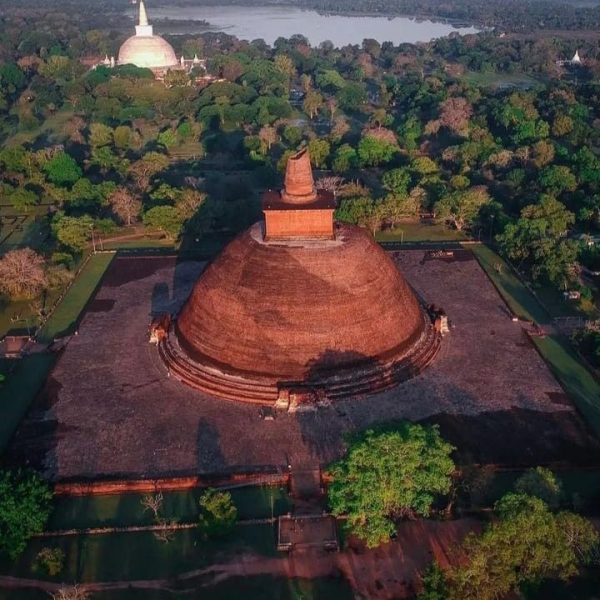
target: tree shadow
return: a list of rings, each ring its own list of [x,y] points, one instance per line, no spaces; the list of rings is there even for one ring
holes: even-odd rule
[[[532,401],[524,397],[515,398],[515,406],[506,409],[474,411],[474,407],[484,408],[484,400],[453,386],[437,387],[423,377],[416,377],[380,394],[357,396],[346,400],[332,401],[330,406],[296,414],[306,452],[322,464],[338,457],[348,445],[362,437],[366,430],[385,431],[397,430],[400,422],[407,421],[438,425],[442,436],[456,448],[455,459],[458,464],[489,464],[513,468],[543,465],[589,467],[600,467],[600,441],[576,410],[545,411],[528,408]],[[420,397],[429,406],[439,409],[428,416],[418,417]],[[322,367],[319,363],[312,372],[322,374]],[[330,367],[330,360],[325,360],[325,373]],[[566,403],[561,396],[561,404]]]
[[[198,420],[196,440],[197,472],[202,473],[216,473],[225,471],[228,467],[220,445],[220,435],[214,424],[203,418]]]

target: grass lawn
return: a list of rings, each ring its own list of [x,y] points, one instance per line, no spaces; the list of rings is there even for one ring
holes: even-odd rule
[[[516,276],[504,260],[488,247],[484,245],[474,245],[471,249],[484,270],[502,295],[514,314],[522,318],[542,324],[548,324],[551,319],[550,315],[531,293]],[[500,272],[495,268],[500,265]]]
[[[0,299],[0,338],[12,330],[17,330],[21,333],[26,333],[28,330],[32,335],[40,324],[40,317],[32,307],[32,301],[28,300],[4,301]],[[47,303],[50,307],[57,295],[51,294],[47,299]]]
[[[575,352],[569,344],[558,336],[551,335],[544,338],[534,338],[533,340],[540,353],[548,363],[551,370],[563,387],[569,394],[582,414],[599,436],[600,434],[600,384],[587,368],[583,365]]]
[[[16,429],[45,380],[56,359],[55,355],[43,353],[28,356],[20,360],[16,370],[11,373],[4,384],[0,388],[0,453],[4,450],[10,438]]]
[[[100,535],[69,536],[33,539],[17,562],[12,564],[6,559],[0,559],[0,573],[21,577],[50,578],[34,571],[33,564],[36,556],[43,547],[60,547],[66,555],[65,568],[59,580],[85,582],[167,578],[183,572],[199,569],[230,560],[235,555],[251,553],[267,556],[277,556],[275,540],[275,528],[271,525],[238,525],[229,537],[213,540],[203,540],[196,529],[182,530],[174,532],[172,540],[167,543],[158,540],[152,532],[137,532]]]
[[[74,497],[56,497],[55,507],[47,527],[48,530],[119,526],[147,525],[153,522],[151,513],[144,510],[141,503],[144,494],[123,494]],[[267,518],[271,516],[271,498],[274,516],[285,514],[291,509],[291,501],[285,488],[252,486],[230,490],[240,519]],[[192,490],[177,492],[163,492],[164,501],[162,513],[165,518],[179,522],[194,522],[198,517],[198,500],[203,490]]]
[[[376,241],[381,242],[398,242],[402,241],[406,242],[447,241],[461,241],[469,239],[465,233],[457,230],[450,229],[443,224],[422,222],[408,222],[394,229],[378,232],[375,236]]]
[[[35,206],[26,212],[17,211],[11,206],[2,205],[0,208],[1,229],[0,234],[0,254],[10,250],[25,246],[31,247],[35,250],[40,250],[44,245],[49,235],[49,221],[47,217],[48,206]]]
[[[532,338],[534,343],[555,376],[593,429],[600,435],[600,384],[582,363],[568,342],[555,335],[549,335],[544,338]],[[549,324],[551,320],[550,315],[518,278],[513,273],[500,257],[489,248],[482,246],[474,246],[472,250],[480,263],[514,313],[521,317],[543,324]],[[496,264],[503,265],[499,273],[495,268]]]
[[[46,323],[38,337],[40,341],[51,342],[54,338],[74,332],[79,317],[115,255],[110,254],[97,254],[92,256],[67,293],[53,314]]]
[[[508,73],[488,72],[484,73],[480,72],[470,71],[465,73],[464,77],[470,84],[481,87],[488,87],[496,89],[507,89],[514,88],[524,90],[541,87],[543,87],[543,83],[539,80],[532,77],[524,73]]]

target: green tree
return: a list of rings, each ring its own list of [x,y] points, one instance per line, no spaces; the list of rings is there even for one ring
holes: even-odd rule
[[[370,197],[364,196],[357,196],[359,197],[347,198],[342,199],[335,213],[336,220],[356,224],[364,223],[374,209],[374,202]]]
[[[340,107],[344,110],[349,111],[358,111],[368,98],[366,87],[363,83],[355,82],[351,82],[347,84],[337,92],[336,97]]]
[[[439,171],[439,167],[434,160],[426,156],[421,156],[416,158],[412,161],[410,166],[412,171],[416,174],[422,177],[429,175],[433,175]]]
[[[409,170],[405,168],[396,168],[398,169],[393,169],[384,173],[382,180],[383,187],[390,192],[400,195],[406,194],[411,183],[411,176]]]
[[[418,146],[418,141],[421,136],[423,131],[421,122],[417,117],[411,116],[399,127],[398,132],[401,141],[404,147],[406,147],[410,152],[416,150]]]
[[[476,186],[465,190],[458,190],[446,195],[433,206],[438,219],[449,222],[459,231],[471,226],[477,218],[482,207],[491,201],[486,186]]]
[[[589,563],[592,551],[598,544],[599,536],[593,525],[582,517],[568,512],[554,514],[542,500],[523,494],[509,493],[498,502],[495,508],[497,519],[479,536],[471,534],[465,542],[463,547],[467,557],[466,565],[453,568],[448,574],[449,600],[494,600],[516,591],[524,584],[536,584],[547,578],[567,579],[577,574],[581,566]]]
[[[26,211],[38,203],[38,197],[36,193],[25,188],[18,188],[7,195],[8,201],[17,211]]]
[[[551,193],[558,195],[565,191],[575,191],[577,188],[577,179],[567,166],[552,165],[543,169],[540,175],[539,180],[543,187]]]
[[[284,128],[283,133],[283,138],[290,146],[294,147],[298,145],[302,139],[302,129],[298,127],[289,125]]]
[[[174,206],[166,205],[159,205],[148,210],[143,217],[144,226],[155,228],[161,230],[170,238],[174,240],[179,236],[182,227],[183,221],[178,211]]]
[[[569,278],[569,273],[575,263],[577,252],[576,245],[565,237],[569,227],[575,221],[575,216],[560,202],[553,197],[544,195],[538,204],[528,205],[522,209],[520,218],[516,222],[507,224],[503,233],[497,236],[502,252],[517,263],[518,268],[526,266],[534,279],[545,278],[559,286]]]
[[[43,572],[51,577],[55,577],[61,573],[63,569],[65,560],[65,554],[61,548],[56,548],[44,547],[37,555],[35,561],[35,567],[41,569]]]
[[[132,131],[130,127],[124,125],[120,125],[115,128],[113,136],[114,142],[115,147],[121,150],[127,150],[130,148],[132,137]]]
[[[30,169],[31,163],[31,153],[27,152],[22,146],[13,146],[15,147],[5,148],[0,151],[0,163],[9,171],[25,173]]]
[[[332,165],[333,170],[337,173],[345,173],[357,166],[358,162],[358,157],[355,149],[348,144],[344,144],[339,147],[336,150],[333,158]]]
[[[398,152],[398,148],[397,144],[389,140],[376,137],[373,135],[366,135],[361,138],[359,143],[357,152],[361,165],[366,167],[379,166],[390,162]]]
[[[307,93],[303,103],[303,108],[305,112],[309,115],[310,119],[314,119],[315,117],[322,108],[324,104],[323,98],[321,94],[317,92],[311,91]]]
[[[538,498],[542,500],[552,509],[557,509],[560,503],[562,494],[562,488],[561,484],[552,471],[543,467],[538,467],[528,471],[519,477],[515,483],[515,492],[524,494]]]
[[[201,513],[199,519],[199,526],[200,530],[205,537],[218,537],[226,535],[230,533],[234,527],[237,521],[238,513],[231,496],[230,492],[222,492],[215,489],[209,488],[202,495],[199,501]]]
[[[80,253],[85,249],[91,236],[92,229],[94,222],[90,216],[74,217],[64,215],[64,213],[60,212],[54,216],[51,225],[52,231],[58,241],[64,246],[73,252]]]
[[[109,145],[113,143],[113,129],[101,123],[91,123],[89,130],[89,143],[93,148],[97,148]]]
[[[328,489],[328,498],[333,514],[347,516],[346,527],[370,547],[374,547],[389,540],[395,529],[393,519],[414,514],[427,516],[437,495],[447,494],[451,487],[451,477],[455,466],[450,456],[454,448],[442,439],[436,426],[426,426],[405,422],[395,431],[384,433],[367,432],[364,437],[351,445],[345,458],[332,465],[330,472],[333,480]]]
[[[308,143],[308,148],[313,165],[318,168],[325,168],[330,152],[330,144],[326,140],[315,138]]]
[[[346,82],[339,72],[333,69],[327,69],[318,73],[316,77],[316,82],[317,86],[326,92],[333,93],[345,87]]]
[[[44,165],[43,169],[50,181],[58,185],[67,186],[73,184],[82,177],[82,171],[75,159],[65,152],[58,152]]]
[[[98,166],[102,173],[106,173],[111,170],[112,170],[122,175],[126,172],[129,166],[129,161],[116,155],[109,146],[104,146],[97,148],[93,148],[91,153],[90,164]]]
[[[14,560],[23,552],[29,539],[35,534],[42,532],[51,511],[52,492],[48,485],[35,473],[30,471],[5,471],[0,471],[0,552],[5,554]]]
[[[167,149],[169,149],[177,145],[179,141],[176,131],[172,129],[166,129],[159,134],[157,140],[158,144],[159,144]]]
[[[274,62],[277,69],[281,72],[285,79],[285,83],[286,91],[289,91],[291,81],[296,74],[295,66],[293,61],[288,55],[280,54],[275,57]]]
[[[422,580],[422,584],[423,588],[421,592],[417,597],[416,600],[448,600],[448,587],[444,572],[438,564],[435,562],[431,564],[423,575]]]

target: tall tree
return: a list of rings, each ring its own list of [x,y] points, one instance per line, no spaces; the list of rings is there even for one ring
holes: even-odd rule
[[[123,187],[119,187],[109,196],[108,200],[113,211],[124,224],[131,225],[133,221],[135,221],[139,214],[142,206],[141,201],[127,189]]]
[[[0,552],[8,555],[11,559],[15,559],[23,552],[29,539],[35,534],[42,532],[51,511],[52,492],[49,487],[36,473],[28,471],[0,471]]]
[[[370,547],[387,542],[395,529],[393,519],[414,514],[427,516],[436,497],[448,493],[451,487],[451,476],[455,468],[450,456],[454,448],[442,439],[436,427],[403,422],[396,431],[384,433],[367,432],[364,437],[350,446],[346,458],[332,465],[330,471],[333,479],[328,491],[328,498],[333,514],[347,516],[346,527]]]
[[[568,512],[554,514],[542,500],[525,494],[509,493],[498,502],[495,509],[497,519],[480,536],[470,535],[464,544],[467,560],[465,565],[453,568],[448,574],[449,600],[495,600],[516,591],[523,584],[534,584],[548,578],[567,579],[577,574],[582,565],[588,564],[599,539],[598,533],[590,522],[579,516]]]
[[[23,298],[36,298],[48,283],[45,270],[45,259],[30,248],[24,248],[9,251],[0,258],[0,293],[5,294],[12,299]]]

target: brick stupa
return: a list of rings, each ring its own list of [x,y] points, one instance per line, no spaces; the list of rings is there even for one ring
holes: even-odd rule
[[[364,229],[334,222],[335,199],[331,193],[315,188],[308,152],[303,151],[289,159],[283,191],[266,193],[263,199],[264,218],[232,241],[201,275],[168,336],[159,342],[159,351],[172,376],[209,395],[234,400],[282,406],[290,398],[329,400],[379,391],[414,376],[432,360],[441,344],[428,316],[393,262]]]

